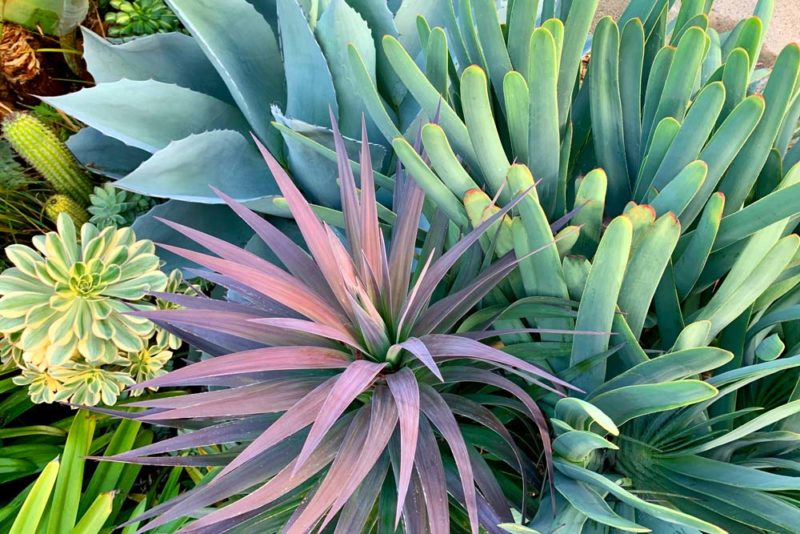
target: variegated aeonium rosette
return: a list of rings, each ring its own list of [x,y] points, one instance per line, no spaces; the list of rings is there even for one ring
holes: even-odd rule
[[[175,347],[164,334],[158,335],[154,324],[145,318],[129,315],[130,309],[143,310],[156,308],[148,293],[165,290],[169,278],[161,272],[153,243],[147,240],[137,240],[132,229],[110,227],[101,230],[91,223],[82,225],[79,236],[71,219],[62,213],[57,222],[57,231],[34,237],[32,247],[17,244],[6,248],[6,254],[13,266],[0,274],[0,331],[12,347],[3,353],[20,368],[22,374],[14,378],[15,384],[28,386],[32,401],[39,403],[62,401],[83,405],[114,404],[124,387],[159,375]],[[171,275],[173,282],[179,275]]]

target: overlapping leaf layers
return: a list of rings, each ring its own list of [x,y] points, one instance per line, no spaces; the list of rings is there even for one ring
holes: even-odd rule
[[[588,392],[560,401],[539,391],[533,395],[551,410],[556,432],[556,511],[540,504],[532,527],[541,532],[669,531],[696,532],[794,532],[799,525],[796,414],[800,410],[797,361],[798,237],[794,234],[800,203],[798,147],[790,149],[800,114],[800,46],[784,48],[760,94],[751,94],[763,35],[772,10],[772,1],[760,1],[755,15],[724,36],[707,27],[711,2],[683,2],[676,20],[668,22],[668,1],[632,1],[618,22],[605,17],[596,28],[585,78],[580,75],[585,39],[598,2],[545,2],[542,22],[536,25],[537,0],[517,0],[510,5],[504,33],[491,2],[460,3],[460,15],[473,14],[474,23],[436,28],[419,19],[425,58],[418,63],[393,37],[384,37],[384,53],[429,118],[439,113],[439,122],[422,127],[422,140],[429,162],[418,155],[393,125],[354,49],[350,50],[351,66],[362,81],[362,98],[399,157],[429,198],[457,224],[477,223],[538,181],[497,229],[496,250],[513,248],[521,259],[519,272],[526,297],[495,317],[498,324],[524,319],[531,326],[613,333],[605,336],[579,336],[570,344],[562,335],[546,334],[505,347],[505,351],[541,365]],[[580,227],[580,235],[555,242],[548,218]],[[520,310],[533,302],[551,299],[547,316],[527,317]]]
[[[361,118],[365,110],[357,93],[359,81],[352,77],[347,59],[349,44],[357,49],[370,76],[378,80],[381,97],[393,107],[408,107],[392,119],[405,131],[417,115],[418,107],[398,80],[379,44],[383,35],[395,35],[409,48],[417,50],[416,19],[418,12],[442,21],[452,10],[451,0],[405,0],[399,3],[356,0],[227,0],[222,8],[217,0],[166,0],[188,33],[157,34],[116,45],[84,29],[85,60],[97,85],[72,94],[44,99],[89,126],[71,139],[69,145],[80,161],[95,171],[118,180],[117,186],[143,195],[173,200],[137,222],[135,230],[143,237],[163,241],[168,234],[152,217],[158,214],[197,228],[223,230],[225,239],[244,246],[253,233],[230,212],[208,188],[208,183],[224,189],[230,196],[263,213],[288,215],[285,203],[274,202],[280,193],[273,178],[263,173],[263,163],[250,136],[252,131],[289,170],[309,202],[340,209],[334,148],[328,109],[332,107],[352,157],[357,158]],[[391,189],[391,181],[379,172],[391,170],[387,144],[371,146],[378,186]],[[368,117],[371,139],[382,139]],[[167,254],[168,269],[175,257]]]
[[[151,410],[135,417],[140,420],[194,428],[192,432],[114,458],[138,462],[187,461],[226,466],[212,481],[146,513],[156,517],[148,529],[247,491],[247,495],[198,519],[183,530],[194,532],[217,532],[239,524],[268,531],[305,532],[314,527],[334,523],[336,532],[363,532],[378,520],[392,528],[401,519],[408,532],[492,531],[510,518],[510,503],[502,484],[541,483],[532,460],[521,449],[493,408],[498,403],[538,430],[534,450],[550,463],[550,440],[544,415],[516,379],[549,390],[572,387],[532,364],[479,342],[486,330],[453,334],[478,302],[518,265],[512,253],[485,267],[460,260],[513,203],[443,251],[446,233],[429,230],[420,258],[416,258],[417,236],[425,193],[401,172],[397,175],[396,219],[388,251],[379,222],[366,131],[361,154],[360,195],[348,163],[343,139],[337,135],[347,247],[333,229],[320,221],[279,163],[263,148],[264,154],[307,244],[310,255],[262,218],[224,194],[219,194],[277,256],[284,268],[216,238],[172,222],[164,221],[217,256],[166,246],[168,250],[212,271],[207,278],[239,294],[237,303],[167,295],[185,308],[175,311],[139,313],[181,333],[195,345],[217,356],[136,386],[217,386],[215,391],[137,403]],[[148,455],[226,442],[246,442],[245,448],[216,456],[164,459]],[[521,504],[522,495],[517,488],[509,493]],[[483,447],[501,451],[497,457]]]

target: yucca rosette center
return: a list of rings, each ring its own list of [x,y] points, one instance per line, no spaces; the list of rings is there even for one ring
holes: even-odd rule
[[[360,192],[343,141],[332,118],[341,181],[344,237],[320,219],[276,159],[260,147],[305,242],[305,249],[265,219],[220,192],[220,196],[278,258],[273,262],[212,236],[169,220],[164,222],[205,249],[207,253],[166,245],[162,247],[205,269],[204,276],[237,296],[226,302],[183,295],[159,295],[183,308],[139,313],[183,336],[213,357],[136,385],[136,389],[166,386],[216,386],[211,391],[132,404],[153,409],[136,416],[149,421],[207,418],[222,425],[189,433],[178,443],[155,447],[162,453],[200,443],[242,442],[246,444],[209,484],[198,487],[191,499],[165,505],[148,530],[249,488],[248,495],[193,522],[190,529],[217,531],[226,523],[278,505],[296,491],[306,502],[283,533],[323,532],[331,521],[338,521],[337,532],[361,532],[377,495],[386,491],[394,519],[436,534],[450,532],[450,494],[467,516],[471,533],[513,520],[499,482],[482,466],[498,459],[485,451],[501,439],[510,469],[526,483],[542,484],[533,458],[541,457],[553,480],[550,438],[545,418],[526,386],[554,391],[571,386],[539,367],[481,342],[501,335],[491,330],[493,320],[468,320],[486,295],[517,267],[513,254],[485,264],[461,261],[468,250],[480,254],[479,241],[491,226],[516,206],[516,199],[449,247],[446,231],[429,230],[421,253],[417,247],[425,193],[401,170],[394,181],[394,219],[389,226],[379,219],[366,132],[362,134]],[[526,454],[494,411],[498,400],[516,408],[515,416],[539,430],[540,441]],[[117,458],[144,462],[157,449],[145,447]],[[480,331],[460,331],[463,324],[480,324]],[[354,521],[353,512],[362,502],[365,507]],[[480,430],[464,433],[462,425]],[[458,289],[450,284],[460,278]]]

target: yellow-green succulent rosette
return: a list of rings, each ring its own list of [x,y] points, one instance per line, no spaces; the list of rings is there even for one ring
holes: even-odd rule
[[[68,400],[84,404],[113,403],[124,387],[134,382],[126,368],[131,364],[127,356],[147,349],[156,327],[149,320],[127,314],[132,310],[152,309],[155,305],[142,300],[151,292],[163,291],[167,285],[167,276],[161,272],[153,243],[147,240],[137,240],[132,229],[109,227],[101,230],[89,223],[82,225],[78,237],[74,223],[63,213],[57,220],[57,231],[33,238],[33,247],[14,244],[5,250],[13,266],[0,274],[0,333],[13,344],[14,350],[22,354],[19,365],[23,373],[16,382],[27,385],[35,403]]]

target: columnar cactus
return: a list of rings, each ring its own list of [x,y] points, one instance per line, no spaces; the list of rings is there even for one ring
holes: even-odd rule
[[[53,187],[57,192],[67,195],[82,205],[87,205],[92,190],[92,186],[89,178],[69,151],[50,129],[34,116],[26,113],[12,113],[4,120],[2,126],[4,136],[19,155],[40,173]]]
[[[71,197],[63,194],[55,194],[48,199],[45,205],[45,214],[51,221],[56,222],[60,214],[64,213],[70,216],[74,223],[80,225],[88,222],[89,217],[87,211]]]

